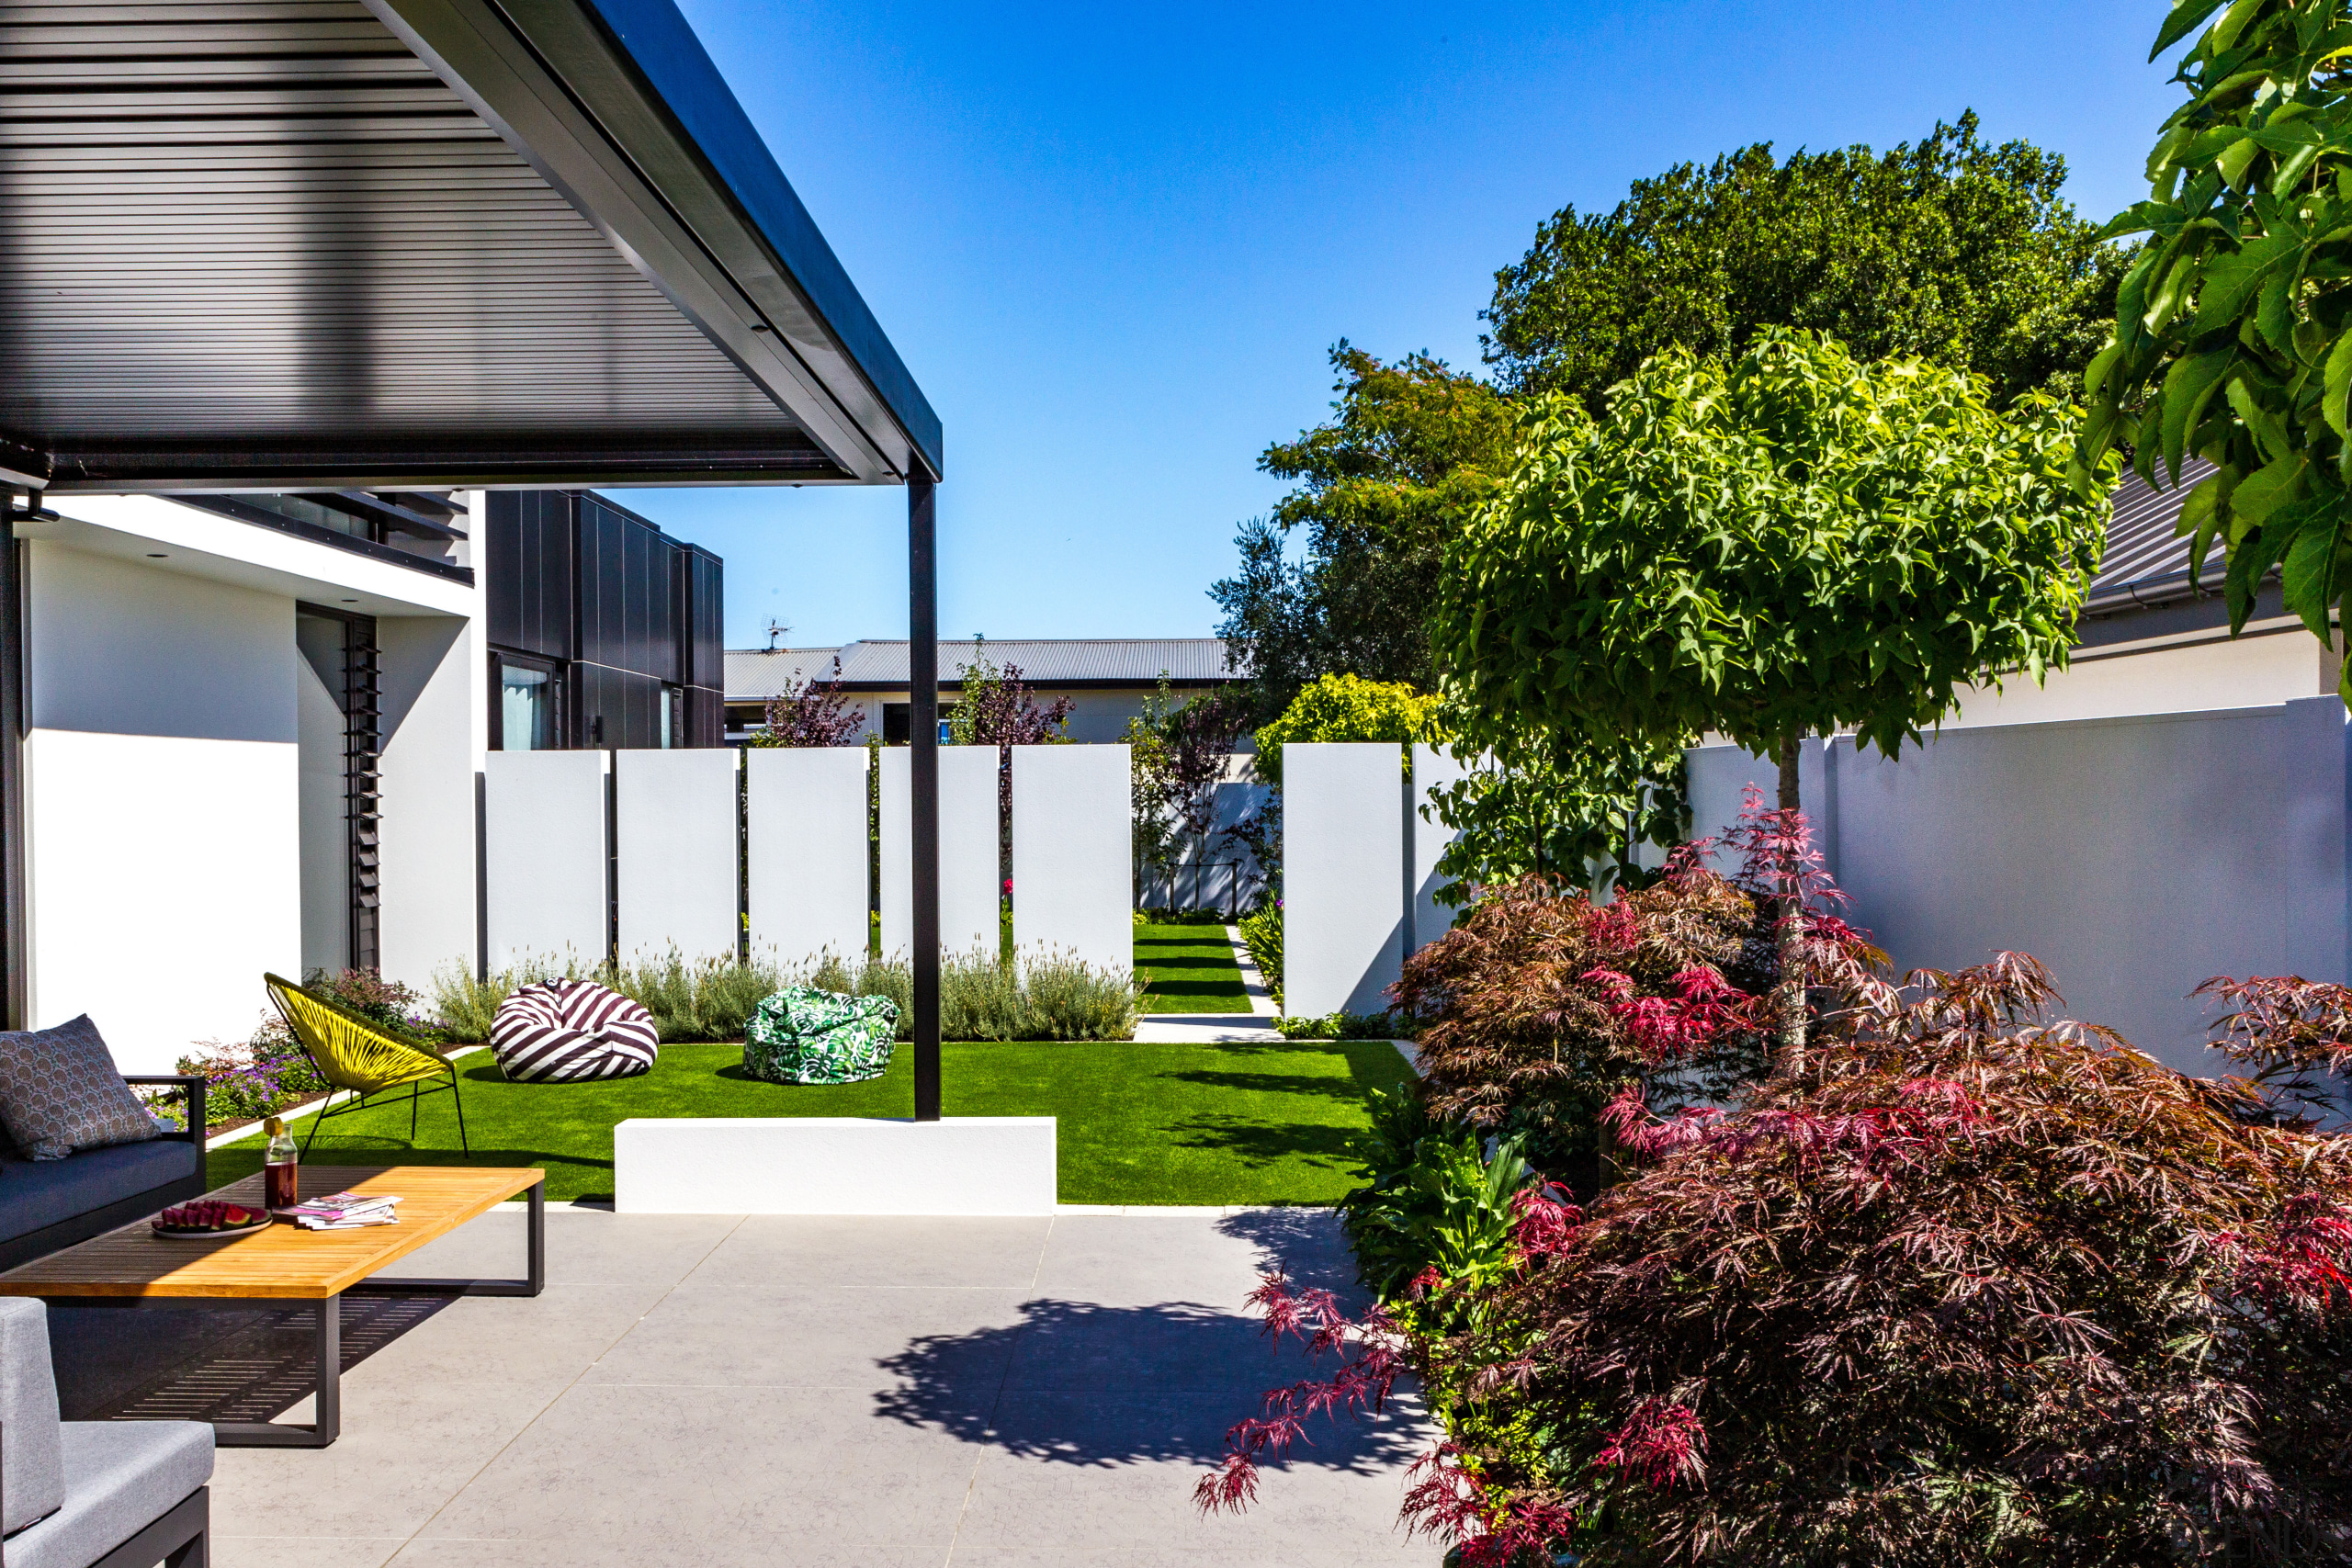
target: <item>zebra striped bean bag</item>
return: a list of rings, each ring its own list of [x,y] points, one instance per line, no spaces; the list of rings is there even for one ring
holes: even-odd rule
[[[621,1077],[648,1072],[658,1057],[658,1037],[651,1017],[643,1006],[605,987],[582,980],[564,979],[520,986],[501,1003],[493,1022],[492,1048],[507,1079],[521,1082],[582,1081]]]

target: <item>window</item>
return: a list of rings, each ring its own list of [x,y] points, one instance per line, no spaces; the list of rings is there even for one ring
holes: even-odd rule
[[[556,682],[551,671],[502,660],[500,693],[503,750],[532,750],[555,749],[559,743],[556,721]]]
[[[685,742],[685,728],[684,716],[684,692],[683,688],[665,684],[662,688],[660,707],[660,747],[669,749],[683,746]]]

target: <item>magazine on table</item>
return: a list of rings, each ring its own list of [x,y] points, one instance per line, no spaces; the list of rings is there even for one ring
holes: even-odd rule
[[[400,1195],[358,1193],[346,1191],[307,1200],[271,1213],[309,1230],[337,1230],[398,1224],[397,1204],[401,1201]]]

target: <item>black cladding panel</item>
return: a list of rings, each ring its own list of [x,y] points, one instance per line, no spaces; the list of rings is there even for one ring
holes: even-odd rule
[[[699,547],[688,547],[679,556],[689,588],[684,643],[688,667],[682,672],[684,684],[723,692],[723,564],[719,557]]]
[[[571,525],[572,496],[561,491],[492,491],[483,533],[489,641],[496,645],[553,660],[570,659],[573,649],[573,537]]]

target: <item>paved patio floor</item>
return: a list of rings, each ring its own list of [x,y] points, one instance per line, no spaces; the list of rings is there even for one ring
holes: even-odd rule
[[[326,1451],[223,1450],[214,1483],[215,1562],[224,1568],[357,1568],[388,1562],[439,1568],[834,1564],[868,1568],[1115,1564],[1127,1568],[1437,1562],[1442,1548],[1395,1528],[1403,1470],[1424,1438],[1408,1416],[1369,1430],[1320,1427],[1246,1517],[1203,1519],[1189,1504],[1193,1479],[1220,1454],[1223,1430],[1266,1388],[1302,1374],[1298,1351],[1271,1352],[1241,1307],[1260,1269],[1277,1263],[1306,1282],[1342,1284],[1347,1262],[1334,1220],[1322,1211],[1067,1213],[1050,1220],[899,1220],[626,1216],[557,1205],[548,1214],[548,1288],[536,1300],[347,1303],[343,1438]],[[69,1415],[164,1412],[271,1362],[300,1366],[307,1318],[83,1309],[54,1317],[60,1380]],[[429,1275],[510,1275],[520,1258],[522,1213],[509,1207],[417,1253],[402,1270]]]

